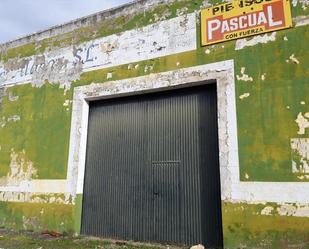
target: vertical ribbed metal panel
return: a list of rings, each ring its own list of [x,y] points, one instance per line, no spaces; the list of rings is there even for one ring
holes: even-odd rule
[[[86,166],[82,222],[82,234],[143,241],[170,242],[189,245],[200,243],[209,246],[221,248],[222,244],[220,185],[218,157],[218,146],[215,84],[208,86],[120,99],[111,101],[98,101],[91,104],[90,108]]]
[[[222,216],[221,215],[221,198],[220,181],[219,158],[218,122],[217,111],[217,96],[212,92],[216,91],[216,85],[210,85],[203,93],[199,95],[199,140],[200,162],[200,187],[201,197],[200,195],[201,203],[201,227],[202,239],[207,246],[211,248],[223,248]]]
[[[138,220],[140,219],[139,212],[142,208],[142,193],[144,176],[143,176],[145,156],[146,155],[144,143],[145,119],[145,106],[143,102],[138,103],[122,101],[120,104],[98,103],[91,105],[89,119],[89,126],[85,180],[85,190],[83,206],[83,214],[82,231],[86,234],[97,235],[118,238],[131,239]]]

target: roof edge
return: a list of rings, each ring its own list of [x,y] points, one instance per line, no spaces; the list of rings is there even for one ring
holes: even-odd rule
[[[79,28],[90,26],[90,25],[103,20],[106,20],[129,14],[137,14],[145,11],[152,8],[156,5],[166,3],[173,2],[176,0],[134,0],[134,1],[101,11],[82,17],[73,20],[65,23],[53,26],[49,28],[37,31],[28,35],[22,36],[17,38],[0,44],[0,50],[12,48],[24,45],[30,43],[39,41],[62,34],[66,33],[71,32]]]

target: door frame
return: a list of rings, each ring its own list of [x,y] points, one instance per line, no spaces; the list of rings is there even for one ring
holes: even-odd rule
[[[221,195],[222,200],[231,200],[233,184],[233,179],[239,179],[237,130],[235,88],[234,77],[234,60],[226,61],[170,71],[133,78],[81,86],[74,89],[71,125],[70,144],[67,179],[67,192],[71,193],[73,197],[83,196],[83,192],[86,157],[87,140],[89,107],[89,102],[97,100],[116,98],[158,92],[180,88],[187,88],[193,86],[216,83],[217,87],[217,105],[219,149],[219,155]],[[81,215],[82,198],[75,198],[81,203],[77,203],[80,207],[78,220],[81,222]],[[80,223],[76,227],[80,227]]]

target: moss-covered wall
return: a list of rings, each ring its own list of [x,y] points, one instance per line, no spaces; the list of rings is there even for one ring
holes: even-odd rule
[[[223,203],[222,206],[224,241],[226,248],[271,248],[275,249],[284,248],[309,248],[308,240],[309,228],[309,218],[286,216],[279,215],[276,210],[279,206],[273,203],[261,204],[247,204],[243,203],[237,204],[227,203]],[[261,215],[266,208],[271,208],[272,213],[268,215]]]
[[[65,179],[67,171],[67,161],[69,138],[71,110],[71,104],[64,106],[65,100],[71,97],[63,95],[63,89],[59,89],[59,86],[55,85],[46,84],[39,88],[32,87],[30,83],[22,86],[7,88],[7,96],[3,97],[0,117],[4,120],[3,126],[0,130],[1,143],[0,160],[0,172],[1,176],[5,176],[10,170],[11,151],[12,147],[16,151],[20,151],[25,150],[27,157],[37,166],[37,177],[43,179]],[[8,122],[8,118],[18,114],[20,120]],[[18,100],[12,102],[12,96],[18,96]]]
[[[246,46],[241,49],[235,49],[237,40],[206,47],[200,47],[200,33],[197,34],[197,50],[171,55],[119,66],[81,73],[80,78],[72,82],[70,89],[65,91],[55,82],[46,82],[40,87],[34,87],[31,83],[0,88],[0,183],[6,185],[12,167],[12,153],[23,153],[23,157],[14,161],[27,172],[31,163],[36,170],[32,172],[31,179],[66,179],[73,91],[74,87],[94,83],[103,83],[110,80],[123,79],[226,60],[234,59],[235,67],[236,97],[239,150],[240,180],[246,182],[309,182],[309,176],[299,169],[309,160],[299,152],[296,141],[305,141],[303,147],[308,145],[305,139],[309,137],[309,128],[301,132],[296,119],[301,115],[309,123],[309,117],[304,116],[309,112],[309,57],[307,41],[309,40],[309,25],[300,25],[299,18],[309,18],[309,7],[307,1],[294,1],[292,8],[294,27],[263,36],[262,41],[253,46]],[[260,213],[265,207],[272,206],[276,209],[278,204],[262,204],[256,205],[244,203],[233,204],[229,202],[223,202],[223,220],[225,247],[230,248],[287,248],[291,245],[308,248],[309,228],[309,218],[289,216],[274,212],[268,215]],[[4,64],[15,58],[21,58],[41,53],[60,47],[77,46],[83,42],[131,29],[142,27],[149,24],[199,10],[205,2],[200,0],[192,1],[183,0],[161,5],[144,14],[123,16],[113,20],[105,20],[87,28],[82,28],[73,32],[46,39],[35,44],[29,44],[2,51],[0,59]],[[81,196],[75,199],[76,206],[69,204],[0,202],[1,225],[8,228],[41,230],[48,229],[63,231],[79,231],[80,224]],[[293,170],[292,160],[296,163]],[[216,4],[214,0],[207,4]],[[21,165],[21,160],[28,162]]]
[[[21,203],[1,202],[0,209],[0,224],[1,228],[5,228],[10,229],[19,230],[40,231],[38,232],[47,231],[56,231],[68,233],[72,233],[74,225],[73,213],[74,207],[73,205],[55,204],[31,203]]]

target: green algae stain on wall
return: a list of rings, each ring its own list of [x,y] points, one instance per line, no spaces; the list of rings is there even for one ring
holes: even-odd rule
[[[80,80],[75,82],[73,86],[85,85],[94,82],[102,83],[107,81],[107,73],[112,72],[112,80],[122,79],[198,65],[231,59],[235,60],[235,75],[241,76],[242,67],[245,73],[254,80],[246,82],[241,80],[236,81],[237,113],[241,181],[306,181],[306,179],[300,179],[298,174],[292,173],[292,160],[290,139],[299,137],[308,137],[308,129],[303,136],[297,135],[298,127],[295,120],[299,112],[307,112],[306,105],[301,105],[302,102],[309,103],[307,95],[308,89],[308,72],[306,62],[308,62],[308,54],[299,37],[309,38],[308,25],[278,32],[275,41],[244,48],[235,52],[235,42],[227,42],[203,48],[199,46],[196,51],[188,52],[122,66],[83,73]],[[45,84],[40,88],[34,88],[29,84],[27,85],[8,88],[12,95],[20,98],[16,101],[10,101],[8,96],[4,98],[0,112],[0,117],[6,120],[13,115],[18,115],[21,120],[14,122],[6,122],[6,126],[0,129],[0,134],[5,142],[1,147],[0,155],[0,175],[6,175],[9,167],[11,149],[18,151],[25,150],[27,155],[38,170],[38,177],[42,179],[66,179],[66,173],[69,137],[71,106],[64,106],[72,97],[72,90],[66,96],[57,85]],[[247,99],[238,99],[243,93],[251,93]],[[293,55],[299,61],[299,65],[289,58]],[[146,72],[145,67],[151,68]]]
[[[149,24],[173,18],[181,14],[192,13],[202,5],[203,0],[183,0],[179,1],[175,1],[170,3],[161,3],[147,11],[139,12],[113,18],[107,18],[84,27],[78,28],[73,31],[66,33],[53,36],[42,40],[16,47],[10,48],[1,52],[0,55],[0,61],[6,62],[10,59],[15,58],[23,58],[25,57],[43,53],[49,50],[67,47],[73,45],[77,46],[82,43],[92,41],[92,40],[137,28],[141,28]]]
[[[109,71],[113,71],[113,80],[139,76],[151,73],[177,69],[177,62],[182,67],[204,64],[229,59],[235,59],[235,72],[241,76],[240,72],[245,66],[245,73],[253,78],[253,82],[236,81],[236,88],[240,161],[241,181],[301,181],[299,174],[292,174],[290,139],[297,137],[297,125],[294,121],[298,113],[307,111],[299,103],[308,101],[304,95],[307,89],[306,84],[308,77],[308,71],[305,64],[308,60],[308,54],[299,37],[308,38],[308,26],[304,26],[277,32],[276,41],[245,48],[235,51],[235,42],[228,42],[202,48],[198,47],[197,51],[136,63],[140,66],[138,70],[127,70],[128,65],[83,74],[81,78],[75,85],[81,85],[97,82],[106,82],[106,75]],[[39,178],[65,178],[66,160],[68,147],[70,114],[59,104],[65,102],[60,89],[58,94],[56,87],[52,90],[45,86],[38,90],[29,90],[33,103],[33,107],[27,106],[22,108],[23,104],[20,100],[15,103],[21,103],[18,108],[22,111],[24,116],[20,121],[9,124],[0,131],[8,142],[1,151],[0,168],[0,174],[6,174],[10,158],[8,153],[14,146],[17,151],[25,150],[30,159],[39,167]],[[44,40],[39,45],[39,52],[43,52],[48,48],[66,46],[109,35],[113,33],[144,26],[154,21],[174,17],[179,14],[179,10],[184,9],[186,13],[190,13],[200,8],[202,1],[181,1],[159,6],[152,10],[142,15],[117,18],[113,20],[105,20],[100,24],[78,30]],[[36,52],[33,43],[21,47],[8,50],[2,58],[5,62],[8,58],[28,56]],[[303,7],[304,3],[299,2],[292,9],[294,17],[307,14],[308,10]],[[6,101],[4,111],[1,111],[0,116],[7,118],[6,110],[20,116],[17,109]],[[51,96],[58,96],[59,101],[55,99],[57,104],[51,108]],[[297,65],[290,59],[293,54],[301,62]],[[25,116],[28,108],[33,110],[32,117]],[[42,114],[53,107],[56,111],[49,114]],[[245,99],[238,99],[244,94],[251,94]],[[152,70],[145,72],[145,67],[150,65]],[[48,131],[53,129],[55,132],[52,136]],[[52,172],[48,170],[54,167],[58,170]],[[199,26],[198,28],[198,45],[200,39]],[[120,29],[113,28],[117,22]],[[170,13],[165,13],[167,5]],[[253,110],[248,112],[247,105]],[[88,39],[82,38],[84,33]],[[205,54],[206,49],[211,52]]]
[[[81,194],[77,194],[75,200],[74,217],[74,231],[76,234],[80,234],[81,230],[82,216],[82,211],[83,195]]]
[[[261,215],[261,212],[265,209],[266,205],[262,204],[250,204],[242,203],[238,204],[226,203],[222,203],[222,210],[223,222],[224,244],[225,248],[231,249],[242,248],[298,248],[302,249],[309,248],[309,218],[288,216],[281,216],[278,214],[273,214]],[[276,210],[277,205],[273,204],[267,204],[271,209]]]
[[[33,166],[37,169],[37,174],[39,179],[66,179],[68,149],[69,145],[69,136],[71,112],[71,104],[66,100],[72,97],[64,95],[63,89],[59,89],[58,85],[45,84],[40,88],[32,87],[30,83],[26,85],[11,87],[6,90],[8,96],[3,98],[2,107],[0,111],[0,117],[4,122],[4,126],[0,128],[0,144],[1,148],[0,153],[0,172],[1,176],[5,176],[9,171],[10,154],[12,150],[19,151],[24,151],[28,158],[33,162]],[[9,95],[16,97],[14,101],[10,100]],[[18,117],[18,119],[9,121],[13,117]]]
[[[34,55],[36,52],[35,47],[35,43],[31,43],[21,46],[17,47],[8,49],[5,53],[0,53],[0,61],[6,62],[11,59],[18,58],[28,57]]]
[[[68,232],[72,233],[74,228],[73,215],[74,205],[52,204],[24,203],[0,202],[0,226],[7,229],[22,230],[44,231],[45,230],[63,232]]]
[[[236,42],[228,42],[206,47],[200,47],[195,51],[155,59],[122,66],[95,71],[82,74],[80,80],[73,84],[77,86],[92,83],[102,83],[107,81],[106,76],[109,72],[113,72],[113,80],[135,77],[151,73],[155,73],[172,70],[182,67],[187,67],[220,61],[234,59],[235,64],[238,131],[240,166],[241,181],[269,181],[273,182],[298,181],[309,181],[307,179],[292,170],[291,139],[299,137],[308,137],[308,129],[304,135],[298,135],[298,126],[295,120],[299,112],[305,113],[309,111],[304,103],[309,103],[307,94],[309,78],[307,49],[299,38],[309,39],[308,25],[282,31],[275,33],[275,40],[268,43],[245,47],[239,50],[235,50]],[[152,68],[151,72],[143,72],[149,64]],[[250,96],[244,99],[239,98],[246,93]],[[245,81],[244,74],[253,80]],[[137,69],[131,69],[138,65]],[[300,62],[296,62],[294,58]]]
[[[197,0],[193,1],[189,0],[183,0],[179,1],[176,1],[169,3],[160,4],[152,9],[142,13],[130,14],[125,16],[121,16],[111,19],[105,19],[96,23],[93,23],[88,26],[79,28],[67,33],[61,34],[38,41],[35,43],[31,43],[1,51],[0,57],[0,61],[6,62],[10,59],[15,58],[21,58],[38,54],[43,53],[48,50],[67,47],[75,44],[75,46],[88,41],[133,29],[142,27],[152,23],[172,18],[182,14],[191,13],[199,10],[205,1],[201,0]],[[306,1],[293,1],[292,12],[292,17],[305,16],[309,14],[309,9]],[[214,5],[223,2],[216,0],[211,0],[205,3],[208,5]]]
[[[246,74],[253,78],[252,82],[237,81],[236,86],[238,127],[240,170],[241,180],[246,181],[292,181],[307,180],[298,178],[298,175],[292,172],[291,146],[290,141],[293,138],[308,137],[309,131],[307,130],[303,135],[298,134],[299,127],[295,121],[299,112],[309,112],[308,107],[303,103],[309,103],[308,95],[309,87],[309,78],[308,65],[309,57],[306,47],[302,45],[303,40],[298,38],[309,39],[308,25],[298,28],[287,30],[284,32],[277,33],[276,41],[265,45],[258,45],[252,48],[245,48],[239,52],[236,58],[237,64],[246,68]],[[243,99],[238,98],[244,93],[250,93],[250,97]],[[299,64],[289,58],[297,57]],[[248,58],[247,53],[256,57],[255,58]],[[239,71],[235,73],[240,75],[240,68]]]
[[[0,110],[0,176],[6,176],[9,171],[12,148],[17,152],[24,151],[27,158],[35,165],[39,179],[66,179],[67,165],[73,87],[94,83],[102,83],[112,80],[118,80],[232,59],[235,64],[235,74],[240,170],[241,181],[265,181],[269,182],[308,181],[299,173],[293,173],[292,160],[299,163],[302,159],[301,154],[291,146],[291,139],[307,139],[309,134],[309,129],[305,129],[304,134],[298,134],[299,128],[295,121],[299,113],[308,113],[309,71],[309,58],[307,47],[303,41],[309,39],[309,25],[276,32],[275,41],[246,47],[235,51],[236,41],[227,42],[205,47],[199,45],[200,35],[199,26],[197,36],[198,50],[110,68],[83,73],[80,80],[74,82],[70,91],[64,95],[63,89],[59,89],[59,85],[46,83],[40,89],[28,84],[6,88],[6,95],[3,99]],[[225,248],[308,248],[309,218],[282,216],[278,214],[260,215],[265,205],[259,205],[223,203],[222,207]],[[40,231],[44,230],[69,231],[80,233],[82,204],[82,195],[78,195],[75,200],[76,205],[21,203],[0,203],[0,226],[17,230],[28,229]],[[43,40],[36,51],[32,45],[10,50],[0,58],[4,61],[14,57],[23,57],[58,47],[62,47],[83,42],[152,23],[156,17],[170,18],[177,15],[177,10],[186,6],[191,13],[200,6],[202,1],[180,1],[169,5],[171,11],[165,15],[165,4],[154,11],[146,14],[106,21],[93,28],[83,28],[74,32]],[[304,10],[299,2],[296,8],[292,8],[293,16],[308,15],[308,8]],[[253,80],[244,81],[244,73]],[[251,94],[246,98],[238,98],[246,93]],[[112,79],[107,79],[107,73],[112,73]],[[276,204],[267,204],[276,209]],[[297,142],[303,140],[292,140]]]

